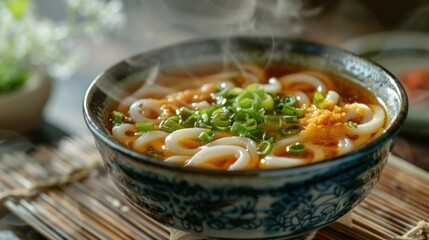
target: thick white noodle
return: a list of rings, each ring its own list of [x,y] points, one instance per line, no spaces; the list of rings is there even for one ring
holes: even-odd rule
[[[250,163],[251,167],[256,167],[259,161],[259,156],[257,152],[257,147],[256,143],[252,140],[248,138],[232,136],[233,137],[224,137],[216,140],[206,145],[208,147],[219,145],[231,145],[238,146],[244,148],[249,152],[252,162]]]
[[[126,144],[131,141],[134,141],[136,138],[136,136],[127,134],[127,133],[136,131],[136,129],[135,125],[127,123],[122,123],[124,124],[116,125],[112,128],[112,134],[115,139],[124,144]]]
[[[310,101],[307,95],[308,94],[306,94],[302,91],[296,91],[294,94],[296,98],[299,103],[309,105],[310,103]]]
[[[331,90],[329,90],[325,98],[326,101],[332,101],[336,104],[338,103],[340,99],[340,95],[335,91]]]
[[[384,123],[385,116],[384,111],[382,107],[377,105],[371,105],[372,110],[369,112],[373,112],[373,116],[371,120],[362,124],[358,124],[357,128],[350,128],[350,132],[355,135],[359,135],[370,134],[377,132],[381,129]]]
[[[302,165],[306,163],[306,161],[302,159],[283,157],[276,156],[272,154],[268,154],[261,162],[261,167],[266,169],[271,168],[290,167]],[[307,143],[306,142],[305,147],[311,151],[312,151],[314,156],[313,161],[318,161],[323,159],[325,155],[323,149],[316,145]],[[295,137],[286,138],[281,140],[274,144],[272,152],[276,152],[276,148],[284,148],[288,145],[300,140],[300,136],[293,136]]]
[[[150,118],[147,115],[148,112],[156,112],[158,116],[161,112],[161,104],[159,100],[153,99],[140,99],[131,104],[130,108],[129,109],[129,113],[133,121],[137,122],[145,120],[154,120]]]
[[[318,78],[314,76],[308,74],[302,73],[296,73],[294,74],[289,74],[284,76],[280,78],[280,82],[287,84],[298,83],[305,83],[311,85],[315,87],[317,91],[325,94],[327,90],[327,89],[324,83]]]
[[[344,154],[351,151],[353,148],[353,144],[351,140],[348,137],[344,137],[340,139],[338,143],[339,150],[338,154]]]
[[[305,146],[305,148],[313,152],[313,159],[312,161],[314,162],[322,160],[325,158],[325,154],[323,150],[320,146],[314,144],[306,143]]]
[[[349,121],[352,118],[356,116],[357,112],[359,109],[360,108],[365,110],[365,115],[361,123],[366,123],[370,121],[373,117],[373,112],[370,107],[364,104],[360,103],[353,103],[347,107],[347,112],[345,117],[345,121]]]
[[[193,155],[199,151],[200,151],[200,147],[194,148],[189,148],[185,146],[183,146],[182,141],[186,140],[187,139],[196,140],[199,134],[205,130],[202,128],[185,128],[183,129],[177,130],[171,133],[166,137],[165,141],[165,145],[166,149],[174,154],[181,155]]]
[[[164,141],[164,140],[169,134],[165,132],[156,130],[157,131],[153,131],[147,132],[140,136],[134,141],[133,145],[133,149],[139,151],[144,151],[147,145],[156,141],[162,140],[163,143]]]
[[[175,156],[171,156],[163,160],[166,162],[169,162],[179,164],[185,164],[185,162],[191,158],[191,156],[185,155],[173,155]]]
[[[186,166],[200,166],[201,164],[209,162],[214,159],[220,159],[233,156],[237,160],[229,166],[227,170],[241,170],[246,169],[250,161],[251,161],[249,153],[243,148],[238,146],[222,145],[217,145],[215,146],[207,147],[195,154],[191,159],[186,162]]]
[[[279,93],[282,89],[282,87],[278,79],[273,77],[268,80],[268,84],[263,84],[262,87],[265,91],[270,93],[275,94]]]

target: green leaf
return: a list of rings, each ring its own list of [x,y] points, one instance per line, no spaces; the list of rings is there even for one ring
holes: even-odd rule
[[[0,94],[4,93],[11,92],[19,88],[24,84],[27,79],[29,75],[28,71],[20,67],[15,65],[15,66],[2,62],[4,63],[0,63]]]

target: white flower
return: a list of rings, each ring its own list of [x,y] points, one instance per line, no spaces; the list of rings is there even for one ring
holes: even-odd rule
[[[55,77],[60,77],[72,73],[82,60],[80,53],[75,51],[74,40],[77,38],[90,38],[90,40],[100,40],[104,32],[113,30],[118,27],[125,21],[125,17],[122,11],[122,2],[118,0],[63,0],[64,7],[67,9],[68,15],[66,19],[61,22],[51,19],[42,19],[35,13],[36,9],[31,5],[32,1],[21,0],[26,8],[23,15],[17,15],[12,8],[7,5],[7,1],[0,1],[0,57],[0,64],[9,64],[14,67],[31,63],[44,65]]]

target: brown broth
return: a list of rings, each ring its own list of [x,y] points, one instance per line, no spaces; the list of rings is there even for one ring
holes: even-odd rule
[[[275,77],[279,78],[285,75],[295,73],[307,73],[316,77],[323,81],[328,89],[336,91],[342,98],[342,103],[352,103],[357,102],[369,105],[370,104],[381,105],[370,91],[358,84],[329,73],[321,71],[317,71],[307,68],[288,65],[281,63],[272,63],[265,68],[263,75],[259,71],[256,75],[263,76],[262,83],[266,83],[270,77]],[[205,83],[200,80],[208,76],[224,72],[240,71],[230,66],[226,67],[221,64],[214,64],[210,65],[203,65],[186,69],[181,68],[162,70],[156,80],[156,84],[170,88],[177,92],[199,88]],[[232,164],[236,159],[232,157],[220,159],[211,159],[200,167],[213,168],[226,168]],[[304,160],[310,164],[314,155],[311,151],[307,151],[302,155],[291,154],[285,150],[277,150],[272,153],[280,157],[290,157]],[[320,145],[324,150],[326,158],[330,158],[336,156],[338,147],[332,144]],[[196,140],[188,140],[181,141],[183,146],[190,149],[199,147],[202,144]],[[129,89],[131,93],[141,87],[143,83],[139,83]],[[215,139],[219,138],[219,135],[231,136],[229,133],[222,134],[217,132]],[[163,156],[171,156],[171,152],[165,151]],[[244,67],[250,71],[253,67],[247,67],[244,63]],[[307,85],[305,92],[307,93],[311,92]],[[354,141],[354,136],[350,136],[350,140]],[[159,151],[160,147],[158,146],[154,149]],[[312,98],[312,92],[308,96]]]

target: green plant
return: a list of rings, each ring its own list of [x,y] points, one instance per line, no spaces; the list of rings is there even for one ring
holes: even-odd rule
[[[122,2],[118,0],[71,0],[53,1],[53,3],[61,5],[65,16],[63,21],[58,21],[40,14],[37,8],[37,0],[0,0],[0,94],[13,91],[22,86],[30,73],[29,65],[40,65],[44,67],[54,76],[66,76],[76,69],[83,60],[79,52],[76,52],[74,42],[76,38],[87,38],[93,41],[102,38],[103,34],[121,25],[125,19],[122,10]]]

